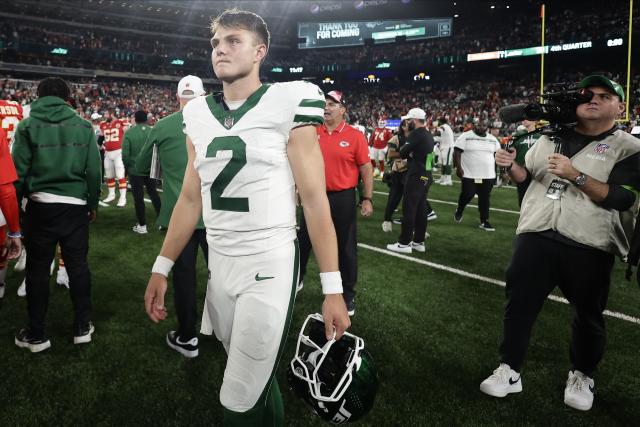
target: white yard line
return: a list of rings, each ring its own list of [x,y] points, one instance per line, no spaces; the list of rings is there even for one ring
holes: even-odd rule
[[[505,287],[506,283],[502,281],[476,274],[452,267],[401,254],[366,244],[362,243],[358,243],[358,247],[413,262],[427,266],[435,269],[444,271],[483,282]],[[629,315],[608,310],[604,310],[604,315],[640,325],[640,319]],[[565,304],[569,304],[569,302],[564,298],[549,294],[548,299]]]
[[[490,208],[491,212],[492,211],[515,214],[519,215],[520,211],[509,210],[497,208]],[[457,206],[456,202],[445,201],[436,199],[428,198],[429,202],[432,202]],[[383,192],[379,191],[373,191],[374,194],[383,195],[388,196],[388,193]],[[478,207],[478,205],[468,204],[467,207],[479,208]]]

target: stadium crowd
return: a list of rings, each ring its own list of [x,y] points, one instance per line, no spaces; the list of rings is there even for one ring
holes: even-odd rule
[[[405,114],[409,106],[421,105],[432,120],[438,117],[446,117],[456,132],[460,132],[465,124],[477,118],[487,119],[504,133],[512,132],[514,127],[499,123],[498,111],[502,106],[523,102],[537,102],[537,84],[535,80],[516,77],[500,79],[487,77],[483,80],[475,79],[449,81],[411,87],[401,82],[392,82],[381,84],[369,84],[351,83],[340,87],[347,95],[358,92],[358,96],[350,96],[349,118],[373,129],[378,118],[398,118]],[[148,111],[151,123],[175,111],[175,95],[172,83],[134,83],[123,80],[101,81],[85,81],[72,83],[76,111],[87,119],[94,111],[102,115],[109,109],[115,110],[117,116],[129,118],[138,110]],[[37,82],[28,80],[6,79],[0,81],[0,99],[10,99],[27,105],[35,100]],[[630,102],[631,122],[640,119],[640,76],[636,75],[632,79]],[[575,75],[567,81],[578,81],[581,76]],[[623,81],[620,75],[614,75],[616,81]],[[333,89],[325,85],[325,93]],[[207,88],[210,92],[216,88]]]
[[[201,75],[209,66],[208,32],[205,15],[186,18],[191,23],[173,22],[166,20],[142,21],[119,14],[90,12],[78,13],[63,7],[51,11],[47,5],[20,5],[10,2],[7,11],[21,16],[0,23],[0,47],[10,48],[0,55],[3,61],[69,67],[77,67],[176,75],[192,73]],[[440,63],[451,58],[464,58],[466,54],[529,47],[539,42],[541,22],[533,12],[536,8],[532,6],[525,12],[512,13],[508,10],[496,11],[486,20],[463,14],[454,20],[453,36],[395,45],[393,50],[384,45],[364,46],[342,48],[339,56],[334,49],[317,49],[301,51],[292,56],[290,47],[297,43],[293,25],[278,24],[270,54],[266,61],[266,66],[311,66],[319,64],[339,64],[345,66],[375,64],[381,61],[422,61],[428,63]],[[595,12],[588,9],[577,11],[568,9],[549,13],[546,26],[546,43],[555,44],[625,36],[627,13],[621,8]],[[82,59],[76,59],[50,53],[51,47],[90,49]],[[174,56],[188,61],[182,69],[168,64]],[[38,16],[48,16],[51,21],[31,20]],[[634,22],[640,22],[640,14],[636,13]]]

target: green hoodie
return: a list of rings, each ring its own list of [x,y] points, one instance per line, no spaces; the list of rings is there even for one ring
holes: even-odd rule
[[[16,131],[12,154],[19,180],[15,184],[18,200],[35,192],[40,192],[86,200],[89,209],[97,209],[102,174],[100,157],[91,123],[83,119],[59,97],[48,96],[40,98],[31,104],[30,117],[20,122]]]
[[[123,162],[128,171],[128,175],[143,176],[148,176],[148,173],[142,173],[136,165],[136,159],[147,139],[152,128],[147,123],[139,123],[134,126],[125,132],[122,148],[122,154]]]

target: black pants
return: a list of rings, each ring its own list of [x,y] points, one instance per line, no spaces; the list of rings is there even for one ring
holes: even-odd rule
[[[474,179],[468,178],[461,178],[461,191],[458,202],[457,212],[461,214],[464,210],[466,206],[473,198],[477,193],[478,197],[478,204],[480,215],[480,222],[482,223],[489,220],[490,198],[490,194],[494,185],[495,179],[483,179],[481,184],[476,184]]]
[[[206,263],[208,264],[208,244],[206,238],[206,230],[202,229],[197,229],[194,233],[177,259],[172,269],[172,278],[174,290],[174,303],[179,325],[178,334],[182,341],[188,340],[196,336],[197,305],[196,298],[196,266],[198,246],[202,249]]]
[[[503,339],[500,348],[501,360],[516,371],[520,370],[529,342],[533,324],[546,298],[556,286],[560,288],[574,310],[570,354],[572,369],[577,369],[588,375],[592,373],[603,356],[605,344],[605,327],[603,312],[606,306],[610,284],[610,277],[614,259],[613,255],[599,250],[578,248],[534,233],[526,233],[516,237],[513,257],[506,273],[506,288],[507,302],[504,319]]]
[[[427,176],[428,180],[426,183],[425,189],[426,205],[426,211],[427,215],[433,211],[433,209],[428,199],[428,195],[430,188],[434,182],[433,175],[432,171],[427,171]]]
[[[388,197],[384,215],[384,221],[391,221],[394,212],[397,207],[402,199],[403,194],[404,190],[404,180],[406,172],[392,172],[391,174]]]
[[[130,180],[136,215],[139,225],[146,225],[146,220],[144,198],[144,185],[146,188],[157,215],[159,214],[161,206],[161,202],[156,190],[156,181],[147,176],[142,176],[130,175]]]
[[[401,229],[401,233],[399,239],[399,243],[406,245],[413,241],[417,243],[424,242],[427,225],[427,204],[426,197],[428,181],[432,181],[432,177],[425,180],[418,176],[407,176],[404,188],[403,201],[403,213]]]
[[[343,296],[347,304],[355,298],[355,288],[357,280],[357,251],[356,218],[356,201],[354,188],[342,191],[327,193],[332,217],[337,236],[339,263],[339,267],[343,284]],[[298,237],[300,248],[300,281],[302,281],[306,272],[306,267],[312,247],[304,215],[302,215]]]
[[[69,278],[70,294],[75,314],[74,319],[74,329],[85,326],[90,320],[91,307],[90,288],[90,273],[87,261],[89,235],[87,206],[56,203],[41,203],[29,201],[26,208],[25,221],[25,244],[28,254],[26,265],[26,286],[30,333],[33,337],[40,338],[44,337],[45,320],[49,299],[50,266],[55,255],[56,243],[60,244],[62,255]]]

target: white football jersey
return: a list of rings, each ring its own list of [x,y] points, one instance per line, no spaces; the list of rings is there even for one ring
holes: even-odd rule
[[[203,208],[203,218],[213,250],[228,256],[242,256],[264,252],[293,241],[296,237],[295,223],[295,185],[287,154],[287,146],[290,130],[306,124],[318,125],[323,123],[325,99],[322,91],[314,84],[302,81],[281,83],[264,84],[236,110],[227,110],[223,102],[212,95],[197,98],[189,102],[183,110],[185,132],[194,144],[196,155],[194,166],[200,178]]]

